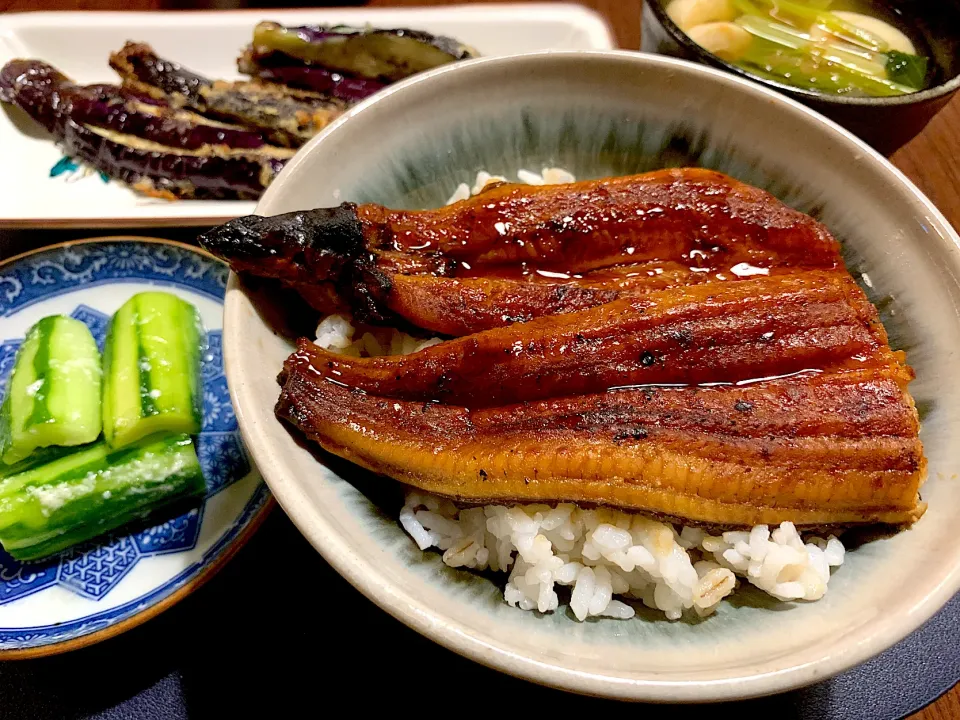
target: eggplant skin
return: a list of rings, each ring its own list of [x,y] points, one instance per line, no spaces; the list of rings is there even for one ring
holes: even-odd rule
[[[174,148],[198,150],[206,146],[221,145],[235,149],[257,149],[269,144],[263,134],[257,131],[213,122],[197,115],[175,109],[161,101],[122,87],[106,84],[79,86],[48,64],[33,60],[12,60],[0,70],[0,92],[3,100],[19,106],[52,134],[59,134],[65,117],[69,117],[78,123],[103,128],[127,135],[131,135]]]
[[[278,133],[283,133],[291,139],[283,144],[296,148],[311,138],[328,125],[346,109],[346,105],[339,101],[324,99],[273,84],[217,81],[203,92],[205,112],[221,118]]]
[[[299,62],[279,53],[269,52],[265,54],[258,54],[249,46],[238,60],[238,68],[240,72],[264,82],[275,83],[339,99],[349,103],[358,102],[386,87],[386,83],[373,79],[353,76],[319,66]]]
[[[26,112],[34,120],[52,134],[58,134],[63,125],[64,113],[61,89],[68,79],[53,67],[44,63],[30,60],[14,59],[5,64],[0,70],[0,101],[16,105]]]
[[[271,52],[282,53],[297,60],[337,71],[373,79],[396,81],[443,64],[479,56],[476,50],[453,39],[410,29],[368,29],[345,26],[308,26],[286,27],[274,22],[261,22],[254,29],[253,52],[257,54]]]
[[[425,45],[429,45],[449,55],[455,60],[460,60],[476,57],[480,54],[474,49],[453,38],[435,35],[424,31],[401,28],[391,29],[379,29],[363,28],[345,25],[328,26],[305,25],[286,29],[294,32],[303,39],[309,42],[322,42],[338,38],[353,38],[359,35],[373,36],[378,35],[386,35],[409,38]],[[277,24],[265,22],[260,25],[275,25]]]
[[[230,148],[223,144],[208,144],[203,142],[209,135],[223,141],[229,131],[254,143],[259,135],[188,122],[173,113],[172,109],[159,105],[160,115],[127,110],[127,102],[135,100],[136,96],[111,86],[80,87],[51,66],[37,61],[13,60],[0,69],[0,99],[18,105],[60,142],[65,153],[81,160],[98,170],[147,194],[171,199],[180,198],[256,199],[282,168],[292,151],[266,146]],[[179,143],[179,148],[162,142]]]
[[[157,56],[148,44],[127,42],[121,50],[110,55],[110,65],[119,74],[126,84],[131,80],[137,80],[135,87],[148,94],[202,111],[204,104],[201,89],[212,86],[212,81],[183,67],[178,63],[166,60]]]
[[[66,153],[146,194],[171,199],[257,199],[284,166],[286,160],[253,151],[246,154],[188,154],[150,148],[138,148],[135,138],[124,137],[115,139],[67,118],[64,127],[62,144]]]
[[[199,75],[174,62],[158,57],[150,46],[143,43],[127,42],[121,50],[111,54],[110,65],[120,76],[125,87],[163,99],[176,107],[186,107],[208,116],[263,131],[275,143],[289,147],[298,147],[325,127],[345,110],[345,104],[341,101],[286,88],[280,85],[212,80]]]
[[[208,124],[202,117],[160,105],[154,111],[147,111],[145,106],[138,108],[139,102],[129,100],[124,89],[116,87],[96,94],[85,92],[83,87],[71,95],[70,117],[79,122],[142,138],[175,148],[195,150],[208,146],[221,145],[234,149],[255,149],[264,147],[269,144],[263,133],[239,127],[228,127],[222,124]]]

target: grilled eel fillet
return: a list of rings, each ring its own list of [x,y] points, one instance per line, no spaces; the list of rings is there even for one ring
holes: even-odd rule
[[[576,313],[544,317],[445,342],[410,355],[364,358],[335,355],[303,339],[297,352],[320,374],[365,393],[411,400],[486,407],[567,395],[587,394],[630,385],[726,383],[816,369],[861,368],[865,362],[888,365],[897,364],[875,310],[849,275],[835,271],[815,271],[804,275],[757,279],[723,285],[682,287],[617,301]]]
[[[913,375],[900,353],[891,352],[874,309],[847,275],[823,272],[786,280],[756,279],[725,286],[706,301],[700,286],[650,293],[643,314],[616,308],[622,301],[574,314],[543,318],[450,341],[407,356],[359,359],[333,356],[304,339],[285,364],[277,413],[333,453],[424,490],[471,502],[532,501],[594,502],[716,525],[749,525],[790,521],[800,525],[913,522],[924,512],[917,493],[926,468],[916,411],[906,388]]]
[[[903,368],[870,367],[845,373],[812,374],[741,386],[640,388],[545,400],[486,409],[394,399],[354,391],[318,373],[296,353],[285,363],[277,412],[330,452],[420,489],[464,501],[485,503],[555,501],[605,504],[719,526],[747,526],[791,521],[800,526],[871,523],[909,524],[924,512],[916,492],[926,464],[917,435],[917,418],[904,389],[907,374]]]
[[[280,279],[298,290],[317,309],[327,313],[349,309],[360,321],[410,326],[445,335],[461,336],[545,315],[574,312],[618,299],[672,286],[733,281],[757,272],[790,273],[812,268],[842,268],[838,244],[822,224],[784,205],[771,195],[716,172],[698,169],[673,169],[627,177],[541,187],[501,184],[467,200],[436,210],[403,212],[372,205],[349,205],[269,217],[247,216],[231,221],[199,237],[202,246],[227,261],[235,271]]]
[[[926,470],[916,410],[906,387],[914,376],[901,353],[893,352],[875,310],[842,265],[837,244],[822,225],[731,179],[701,171],[665,171],[643,176],[536,189],[502,186],[443,210],[407,214],[356,205],[284,218],[237,221],[208,235],[204,244],[232,261],[233,268],[284,279],[370,317],[397,317],[430,330],[446,314],[457,338],[408,356],[355,358],[333,355],[303,339],[283,367],[277,413],[334,454],[424,490],[470,502],[563,501],[604,504],[724,527],[790,521],[803,526],[914,522],[924,511],[918,492]],[[397,313],[397,289],[417,286],[421,301]],[[565,229],[582,206],[595,222]],[[486,225],[510,222],[519,232],[512,239]],[[497,311],[506,317],[499,323],[487,322]],[[326,212],[323,232],[313,221]],[[552,283],[561,266],[568,277]],[[751,272],[732,272],[742,262]]]

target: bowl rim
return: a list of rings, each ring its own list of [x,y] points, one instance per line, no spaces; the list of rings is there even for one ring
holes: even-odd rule
[[[262,441],[246,411],[247,382],[239,369],[250,339],[230,328],[242,327],[241,312],[245,293],[237,275],[231,272],[226,295],[224,323],[224,360],[231,395],[244,441],[278,503],[305,537],[338,572],[371,601],[397,619],[446,648],[489,667],[540,684],[587,695],[660,703],[692,703],[740,700],[788,691],[830,678],[881,653],[917,629],[960,590],[960,562],[949,569],[897,623],[889,622],[879,630],[862,630],[828,654],[783,668],[699,682],[682,679],[616,677],[547,661],[517,651],[457,617],[434,610],[415,594],[393,584],[376,565],[361,558],[323,515],[313,513],[302,483],[278,470],[284,463],[283,455],[271,443]],[[765,86],[702,64],[660,55],[621,50],[555,51],[550,50],[471,60],[442,66],[391,86],[354,107],[308,142],[263,195],[254,212],[265,215],[289,176],[317,146],[335,136],[344,123],[410,88],[447,74],[476,72],[481,67],[495,68],[520,62],[576,61],[581,62],[629,61],[648,69],[687,72],[755,96],[805,117],[882,169],[945,230],[944,240],[960,253],[960,237],[939,210],[901,171],[858,137],[812,109]]]
[[[882,97],[832,95],[796,87],[754,74],[732,63],[728,62],[694,42],[667,14],[664,4],[659,0],[644,0],[644,6],[649,8],[659,23],[663,26],[673,39],[699,59],[716,67],[789,95],[803,98],[838,107],[877,107],[910,106],[948,96],[960,90],[960,73],[938,84],[920,91],[901,95]]]

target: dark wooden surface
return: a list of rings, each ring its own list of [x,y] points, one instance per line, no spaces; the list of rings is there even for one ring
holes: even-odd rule
[[[928,195],[954,226],[960,228],[960,95],[928,127],[922,134],[893,156],[892,161]],[[0,0],[0,12],[21,12],[35,10],[150,10],[198,7],[228,9],[247,7],[283,7],[286,3],[265,1],[249,3],[234,0],[95,0]],[[640,42],[641,0],[584,0],[580,3],[594,9],[607,20],[620,46],[626,49],[638,49]],[[910,720],[955,720],[960,717],[960,684],[933,704],[915,715]],[[373,6],[404,6],[449,4],[444,0],[373,0],[365,4]],[[157,231],[160,235],[180,238],[184,232]],[[355,5],[364,3],[348,2],[317,2],[321,5]],[[73,236],[95,233],[89,233],[69,233]],[[497,0],[472,0],[487,3]]]

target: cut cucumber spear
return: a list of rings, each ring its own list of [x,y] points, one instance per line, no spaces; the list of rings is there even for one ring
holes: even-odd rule
[[[28,467],[21,472],[8,475],[0,481],[0,542],[7,553],[19,560],[34,560],[57,552],[100,535],[176,501],[202,494],[206,486],[190,436],[179,434],[148,438],[124,448],[112,449],[102,440],[62,456],[44,465]]]
[[[30,329],[16,356],[5,399],[0,410],[0,461],[11,464],[22,460],[38,449],[55,445],[74,446],[92,442],[99,436],[101,428],[101,374],[100,355],[89,328],[78,320],[59,315],[43,318]]]
[[[198,312],[193,305],[173,295],[163,292],[145,292],[134,296],[119,309],[111,321],[104,352],[103,430],[106,441],[113,447],[121,447],[149,435],[162,432],[197,433],[201,426],[200,361],[204,340]]]

